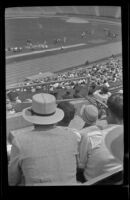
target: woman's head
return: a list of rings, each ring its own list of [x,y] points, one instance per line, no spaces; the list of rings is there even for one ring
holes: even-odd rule
[[[123,94],[119,93],[115,93],[113,94],[108,98],[107,103],[108,108],[107,111],[107,119],[108,123],[113,123],[117,124],[120,123],[118,124],[122,123],[123,119]]]
[[[68,102],[62,102],[58,103],[58,106],[56,106],[64,111],[64,119],[63,117],[62,122],[61,120],[59,124],[66,125],[66,126],[69,125],[70,121],[74,118],[75,112],[76,111],[74,105]]]

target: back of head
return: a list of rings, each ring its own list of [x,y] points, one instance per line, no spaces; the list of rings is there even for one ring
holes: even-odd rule
[[[72,103],[66,102],[60,102],[57,107],[63,110],[64,112],[64,117],[60,123],[60,124],[65,125],[69,125],[70,121],[74,118],[75,113],[75,109],[74,105],[70,104]]]
[[[98,118],[98,111],[97,107],[96,107],[93,105],[83,105],[81,109],[81,116],[83,120],[84,120],[86,124],[91,125],[95,124]]]
[[[108,108],[112,115],[115,115],[113,116],[120,120],[123,120],[123,94],[119,93],[115,93],[111,95],[108,99],[107,104]]]

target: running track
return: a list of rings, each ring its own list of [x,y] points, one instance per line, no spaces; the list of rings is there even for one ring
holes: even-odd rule
[[[90,62],[105,58],[110,56],[113,54],[118,54],[122,53],[122,43],[120,42],[114,42],[116,43],[105,44],[90,48],[77,50],[75,51],[63,53],[57,54],[59,55],[54,55],[46,57],[38,58],[31,60],[23,61],[11,64],[7,64],[6,67],[6,85],[9,86],[10,84],[14,84],[14,83],[23,81],[23,79],[29,76],[37,74],[40,72],[48,72],[46,71],[54,72],[67,68],[74,66],[77,66],[83,64],[88,60]]]

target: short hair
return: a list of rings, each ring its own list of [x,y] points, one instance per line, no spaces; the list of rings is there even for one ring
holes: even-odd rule
[[[63,117],[62,122],[68,123],[74,118],[75,112],[76,111],[74,105],[68,102],[62,102],[58,103],[58,106],[56,106],[64,111],[64,119]]]
[[[119,93],[115,93],[113,94],[108,98],[107,103],[108,108],[118,119],[122,120],[123,118],[123,94]]]

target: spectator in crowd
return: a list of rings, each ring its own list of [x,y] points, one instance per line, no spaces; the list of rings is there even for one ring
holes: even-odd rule
[[[108,134],[112,131],[113,131],[113,138],[115,133],[116,129],[118,129],[117,133],[118,133],[120,129],[122,135],[123,133],[122,129],[123,125],[123,95],[121,94],[115,93],[110,96],[107,102],[108,107],[107,112],[107,117],[108,127],[102,131],[100,130],[91,131],[86,133],[84,130],[79,133],[82,135],[79,150],[79,168],[83,170],[84,177],[86,181],[105,173],[113,170],[121,168],[123,163],[122,163],[110,152],[106,145],[105,139]],[[119,148],[118,145],[117,148]]]
[[[7,95],[8,95],[8,97],[11,102],[15,102],[17,97],[18,97],[18,93],[13,91],[9,91]]]
[[[63,110],[64,112],[64,117],[58,124],[58,126],[62,126],[70,129],[69,124],[70,126],[71,121],[74,119],[76,110],[73,104],[72,104],[68,102],[60,102],[57,107]],[[78,132],[75,128],[71,128],[71,129],[74,133],[75,134],[77,135],[77,141],[79,142],[81,138],[80,134]]]
[[[19,99],[18,95],[15,99],[15,102],[17,103],[21,103],[23,102]]]
[[[88,95],[91,96],[89,97],[93,96],[93,94],[95,90],[96,86],[92,85],[89,87]]]
[[[58,124],[59,126],[63,126],[68,127],[71,120],[74,118],[75,114],[75,109],[74,105],[68,102],[59,102],[57,107],[63,110],[64,112],[64,117]]]
[[[76,184],[76,164],[77,160],[78,148],[77,136],[70,131],[72,130],[66,130],[61,127],[55,125],[64,118],[64,112],[60,109],[56,107],[56,100],[54,96],[46,93],[41,93],[33,96],[32,100],[32,107],[27,108],[23,110],[23,117],[28,121],[34,124],[34,130],[30,131],[21,132],[21,134],[17,134],[12,141],[12,146],[10,160],[8,168],[8,177],[9,185],[18,185],[22,180],[24,185],[29,185],[33,186],[37,185],[57,185]]]
[[[72,96],[70,91],[66,91],[66,93],[62,96],[64,100],[65,99],[72,99]]]
[[[7,112],[7,114],[15,114],[15,109],[13,107],[11,110],[10,108]]]
[[[13,90],[8,90],[8,94],[7,95],[10,98],[11,102],[15,102],[15,97],[19,95],[19,97],[23,102],[26,98],[30,98],[33,96],[26,97],[26,93],[30,92],[32,96],[33,94],[38,92],[40,93],[43,88],[44,93],[45,92],[55,92],[55,89],[76,89],[80,87],[79,91],[75,91],[74,96],[72,97],[77,98],[83,97],[79,93],[85,94],[83,92],[79,92],[82,86],[86,84],[87,84],[86,79],[88,82],[88,76],[90,80],[90,85],[92,85],[89,90],[89,96],[92,96],[97,86],[102,87],[103,85],[108,87],[110,86],[111,88],[111,85],[114,80],[117,81],[121,82],[122,80],[122,65],[121,60],[122,59],[114,57],[116,58],[111,58],[106,62],[99,64],[93,64],[93,66],[89,66],[92,69],[89,69],[89,74],[88,71],[88,67],[87,68],[83,67],[73,69],[65,72],[59,73],[55,73],[55,75],[50,77],[40,78],[36,80],[30,81],[31,80],[21,83],[22,89],[18,88]],[[103,99],[101,100],[106,103],[106,99],[107,99],[109,95],[107,94],[99,94],[103,92],[101,91],[97,91],[95,95],[96,96],[98,95],[99,99]],[[50,87],[47,86],[49,85],[44,85],[45,82],[49,82],[51,81],[56,81],[51,84],[49,83]],[[31,84],[36,83],[39,85],[34,86]],[[77,80],[71,80],[74,78],[80,78]],[[58,81],[63,81],[61,82],[56,82]],[[24,87],[24,86],[28,86],[29,87]],[[85,79],[82,78],[85,77]]]
[[[108,98],[111,94],[108,90],[108,87],[106,86],[104,86],[100,89],[102,90],[98,90],[94,92],[93,96],[99,100],[104,103],[106,103]]]
[[[85,132],[89,132],[90,131],[100,129],[96,126],[96,122],[98,119],[98,109],[93,105],[83,105],[81,108],[80,114],[85,123],[81,132],[84,130]]]
[[[107,111],[107,118],[108,124],[117,124],[122,126],[123,124],[123,94],[121,93],[116,93],[112,94],[108,99],[107,104],[108,107],[106,113]]]
[[[113,130],[108,133],[110,134],[106,134],[105,141],[105,143],[107,147],[112,154],[113,155],[118,159],[118,161],[122,163],[123,162],[124,154],[123,156],[124,152],[124,143],[123,130],[123,126],[121,127],[119,126]]]
[[[120,90],[117,92],[123,94],[123,90]]]
[[[73,95],[74,98],[82,98],[82,95],[80,93],[80,89],[78,88],[76,89],[75,90],[75,91]]]

